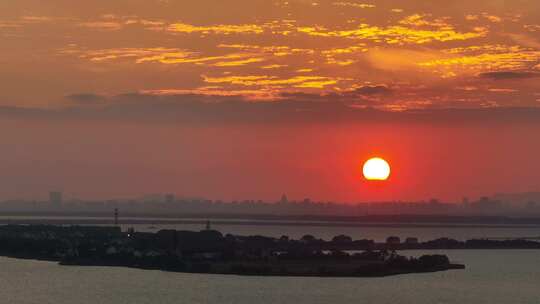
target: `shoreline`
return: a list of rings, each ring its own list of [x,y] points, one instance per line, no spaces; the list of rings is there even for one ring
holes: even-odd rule
[[[0,256],[57,262],[61,265],[88,266],[113,266],[190,273],[274,276],[360,277],[377,277],[402,274],[442,271],[466,268],[461,264],[451,263],[448,257],[442,254],[425,254],[419,257],[407,257],[398,254],[396,244],[379,245],[369,240],[361,240],[353,241],[349,236],[339,235],[329,242],[307,235],[298,240],[283,236],[279,239],[262,236],[246,236],[224,235],[215,230],[189,231],[162,230],[155,233],[128,231],[123,233],[119,227],[81,226],[55,226],[45,225],[33,226],[9,225],[0,227]]]
[[[101,261],[63,261],[60,259],[22,255],[0,255],[0,257],[12,259],[33,261],[48,262],[61,266],[94,267],[103,267],[124,268],[142,270],[151,270],[176,273],[195,274],[201,274],[235,276],[248,276],[271,277],[309,277],[332,278],[379,278],[400,275],[414,274],[431,273],[455,270],[463,270],[467,267],[463,264],[453,263],[420,269],[410,270],[412,269],[384,268],[382,271],[373,273],[338,274],[327,273],[316,273],[312,272],[306,273],[275,272],[261,273],[234,271],[197,271],[181,270],[154,266],[134,265],[129,265],[118,263],[108,263]],[[227,263],[232,266],[239,263]]]

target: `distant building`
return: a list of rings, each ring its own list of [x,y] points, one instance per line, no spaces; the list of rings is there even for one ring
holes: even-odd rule
[[[165,195],[165,203],[174,203],[176,200],[176,198],[174,194],[173,194],[170,193]]]
[[[395,236],[391,236],[387,238],[386,243],[391,245],[400,244],[401,242],[400,238]]]
[[[471,203],[470,206],[478,210],[483,211],[492,211],[490,212],[496,211],[496,209],[502,206],[502,205],[501,201],[495,200],[493,200],[488,197],[485,196],[480,198],[480,200]]]
[[[62,204],[63,198],[62,192],[54,191],[53,191],[49,193],[49,202],[52,204],[58,205]]]
[[[289,202],[287,196],[284,194],[281,196],[280,203],[287,204]]]

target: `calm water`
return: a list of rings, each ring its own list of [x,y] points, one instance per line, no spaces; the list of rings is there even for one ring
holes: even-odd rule
[[[240,235],[252,235],[257,234],[267,236],[279,237],[285,235],[297,239],[301,238],[304,234],[311,234],[319,238],[330,240],[335,236],[341,234],[345,234],[350,236],[354,239],[372,239],[378,241],[383,241],[389,236],[397,236],[403,239],[407,237],[416,237],[423,241],[431,240],[442,237],[446,237],[461,240],[465,240],[475,238],[536,238],[540,237],[540,227],[504,228],[474,227],[408,227],[404,226],[400,227],[334,227],[312,226],[275,226],[253,225],[234,225],[222,224],[220,225],[212,225],[212,228],[218,230],[224,234],[229,233]],[[138,231],[147,231],[154,232],[160,229],[193,230],[197,231],[205,228],[204,225],[187,224],[181,225],[126,225],[123,229],[133,226]]]
[[[299,278],[253,277],[184,274],[119,268],[60,266],[54,263],[0,258],[0,302],[20,304],[75,303],[87,304],[182,303],[233,303],[237,304],[268,303],[293,303],[297,304],[330,303],[394,303],[440,304],[447,303],[501,304],[540,303],[540,251],[528,250],[510,250],[506,251],[447,251],[452,260],[466,263],[469,269],[437,273],[407,275],[375,279],[355,278]],[[406,252],[411,255],[417,255],[421,252]]]
[[[307,234],[311,234],[319,238],[330,240],[336,235],[345,234],[350,236],[354,239],[372,239],[378,241],[383,241],[389,236],[397,236],[403,239],[407,237],[416,237],[423,241],[431,240],[442,237],[464,240],[476,238],[540,238],[540,226],[500,226],[496,227],[483,225],[478,225],[474,227],[457,225],[451,226],[434,223],[423,227],[411,225],[400,225],[396,223],[387,223],[391,225],[399,225],[395,227],[368,226],[358,227],[334,226],[299,226],[294,222],[287,224],[283,221],[279,221],[280,225],[270,225],[271,221],[261,221],[260,225],[224,223],[228,220],[221,219],[219,224],[213,223],[211,227],[225,234],[229,233],[239,235],[260,235],[276,237],[287,235],[292,238],[298,239]],[[156,232],[161,229],[191,230],[198,231],[205,228],[205,224],[194,224],[189,222],[178,224],[167,224],[159,223],[160,218],[156,218],[156,224],[126,224],[121,226],[124,231],[133,226],[137,231]],[[30,220],[47,222],[47,220],[63,220],[75,223],[79,220],[103,220],[105,218],[52,216],[45,217],[35,216],[0,216],[0,222],[6,224],[13,220]],[[242,220],[233,220],[238,223]],[[199,218],[198,221],[205,222]]]

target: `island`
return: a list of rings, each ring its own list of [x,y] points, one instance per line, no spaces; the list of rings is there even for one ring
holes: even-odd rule
[[[99,226],[8,225],[0,226],[0,256],[56,261],[63,265],[94,266],[117,266],[168,271],[195,273],[272,276],[372,277],[441,271],[466,268],[461,264],[452,263],[446,255],[430,254],[417,257],[410,257],[398,254],[399,250],[411,249],[472,248],[476,247],[485,248],[510,245],[509,241],[493,241],[481,240],[462,242],[445,239],[421,243],[411,238],[402,243],[397,237],[389,237],[386,243],[377,243],[371,240],[356,240],[344,235],[339,235],[328,241],[318,239],[310,235],[306,235],[297,240],[284,236],[277,238],[261,236],[248,236],[226,235],[214,230],[191,231],[161,230],[155,233],[137,232],[132,229],[123,232],[119,227]],[[540,245],[540,243],[516,240],[512,245],[519,247]]]

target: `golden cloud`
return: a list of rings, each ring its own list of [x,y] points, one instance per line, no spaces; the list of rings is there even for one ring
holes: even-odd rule
[[[179,95],[190,95],[215,96],[230,96],[241,97],[248,100],[275,100],[280,98],[278,91],[268,89],[264,89],[259,88],[255,90],[238,90],[216,86],[206,86],[193,89],[166,89],[144,90],[139,91],[139,94],[164,96]]]
[[[448,49],[447,53],[452,54],[458,54],[463,56],[451,57],[427,61],[419,63],[421,67],[434,68],[453,69],[457,70],[462,69],[466,69],[472,72],[505,70],[528,69],[540,60],[540,51],[536,51],[531,49],[527,49],[517,46],[510,46],[498,45],[492,46],[489,45],[485,46],[474,46],[463,48]]]
[[[265,60],[264,58],[247,58],[247,59],[232,61],[222,61],[212,64],[212,66],[219,67],[229,67],[242,66],[253,63],[261,62]]]
[[[377,5],[361,3],[343,2],[334,2],[333,5],[337,6],[352,7],[364,9],[369,8],[375,8],[376,6]]]
[[[239,76],[213,77],[203,76],[204,82],[212,84],[223,84],[223,83],[235,85],[248,86],[277,86],[288,85],[299,88],[323,88],[329,85],[335,84],[340,80],[329,77],[317,76],[296,76],[289,78],[280,78],[276,76],[267,76],[269,75],[257,76],[250,75],[248,76]]]
[[[385,42],[389,44],[422,44],[434,41],[439,41],[444,42],[448,41],[465,40],[487,36],[487,30],[483,28],[479,28],[472,32],[458,32],[450,28],[427,30],[429,29],[418,29],[402,26],[390,26],[385,28],[374,26],[370,26],[366,24],[361,24],[357,29],[332,31],[322,27],[299,27],[297,31],[311,36],[328,37],[337,37],[364,40],[369,40],[377,42]]]
[[[288,65],[275,64],[271,64],[271,65],[262,66],[261,69],[276,69],[281,68],[288,67]]]
[[[153,59],[157,60],[157,58],[165,58],[168,56],[178,58],[184,58],[192,55],[194,53],[175,48],[165,48],[161,47],[151,48],[120,48],[112,49],[90,50],[79,49],[74,46],[59,50],[60,54],[69,55],[75,55],[80,58],[96,62],[113,60],[124,59],[131,59],[138,63]]]
[[[202,56],[194,52],[175,48],[167,48],[160,47],[156,48],[124,48],[96,50],[82,50],[74,48],[68,48],[60,50],[60,54],[71,55],[75,55],[80,58],[95,62],[102,62],[115,60],[128,59],[132,60],[138,64],[155,62],[163,64],[197,64],[202,65],[206,64],[217,67],[230,67],[248,65],[246,64],[261,62],[265,60],[257,54],[245,53],[236,53],[212,56]]]
[[[217,34],[259,34],[264,32],[264,29],[260,25],[252,24],[230,25],[223,25],[225,24],[206,26],[199,26],[183,23],[175,23],[168,26],[168,31],[172,32],[185,33]]]
[[[412,26],[418,27],[427,26],[439,28],[445,28],[452,29],[453,27],[447,22],[448,18],[438,18],[433,20],[429,20],[425,17],[429,17],[431,15],[423,14],[415,14],[406,17],[398,22],[399,24]]]
[[[295,48],[287,46],[264,46],[244,44],[219,44],[218,47],[221,48],[226,48],[239,49],[245,51],[263,53],[267,54],[271,54],[275,56],[285,56],[297,54],[313,54],[316,52],[311,49]]]

